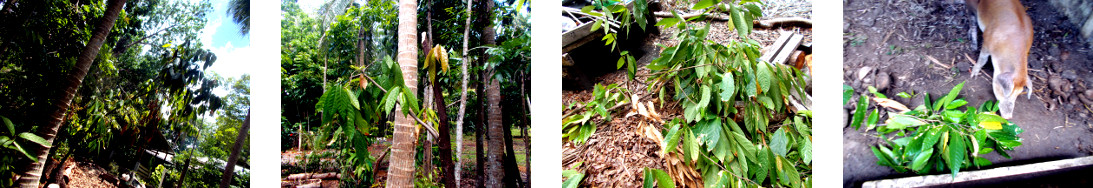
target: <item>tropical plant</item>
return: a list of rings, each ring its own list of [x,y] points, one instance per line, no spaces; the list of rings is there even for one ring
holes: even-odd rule
[[[591,27],[591,31],[596,31],[603,27],[604,37],[600,40],[604,41],[606,46],[611,46],[611,51],[619,50],[620,57],[616,64],[618,70],[624,66],[628,67],[626,68],[629,79],[634,79],[635,75],[637,62],[633,56],[629,51],[618,48],[619,37],[619,29],[621,29],[624,37],[629,34],[632,24],[636,24],[641,30],[645,30],[647,22],[648,3],[644,0],[637,0],[632,2],[632,10],[627,5],[621,1],[609,0],[597,0],[592,5],[583,7],[581,11],[586,14],[593,16],[596,20]]]
[[[960,170],[966,168],[988,166],[992,164],[989,160],[980,156],[995,151],[1002,156],[1010,158],[1006,151],[1023,144],[1017,135],[1023,132],[1021,128],[996,114],[997,106],[988,101],[977,108],[965,105],[969,102],[957,97],[965,84],[960,82],[948,94],[932,102],[928,93],[923,97],[924,104],[911,109],[877,92],[871,86],[869,90],[874,95],[871,99],[878,105],[870,114],[868,107],[870,103],[865,94],[861,95],[850,125],[858,130],[864,123],[866,132],[876,127],[877,135],[887,143],[872,147],[872,151],[878,159],[877,165],[890,167],[897,172],[904,173],[909,171],[921,174],[942,172],[946,169],[955,177]],[[882,124],[878,124],[878,110],[883,107],[896,111],[888,113],[888,118]],[[900,93],[901,97],[912,98],[905,93]],[[966,107],[965,111],[959,111],[959,107]]]
[[[13,122],[6,117],[0,116],[1,122],[6,129],[4,129],[6,134],[0,134],[0,154],[7,156],[21,156],[15,153],[21,154],[32,160],[36,160],[32,154],[27,152],[24,145],[33,144],[48,145],[43,138],[29,132],[25,132],[17,133]],[[10,165],[2,165],[0,168],[0,174],[8,176],[14,176],[16,168]],[[5,157],[0,159],[2,164],[13,164],[17,158],[15,157]],[[5,179],[0,179],[0,186],[11,186],[14,182],[10,179],[3,178]]]
[[[579,144],[585,142],[596,130],[596,125],[608,122],[612,119],[611,112],[616,108],[629,104],[629,99],[622,94],[629,93],[625,88],[621,88],[616,84],[612,84],[605,86],[597,84],[594,87],[591,100],[582,104],[571,104],[565,108],[571,111],[563,116],[563,131],[562,138]],[[596,116],[602,117],[602,121],[593,121]]]
[[[387,187],[408,187],[412,185],[414,174],[415,158],[414,147],[417,136],[415,122],[401,109],[397,109],[396,113],[392,143],[390,166],[387,182]],[[417,69],[418,60],[417,27],[417,1],[400,1],[398,11],[399,15],[398,20],[398,46],[397,61],[401,70],[406,93],[410,93],[409,98],[415,98],[418,86]],[[400,103],[404,106],[409,106],[416,109],[419,106],[415,100],[409,103]]]
[[[234,22],[240,25],[240,33],[245,34],[249,34],[250,24],[250,0],[229,0],[229,7],[226,13],[231,17]]]
[[[90,41],[75,61],[76,69],[67,77],[68,85],[61,88],[64,92],[55,99],[58,101],[56,107],[51,114],[49,120],[44,127],[39,128],[38,135],[44,135],[44,143],[37,146],[31,147],[31,151],[37,154],[37,159],[26,168],[19,180],[20,187],[38,187],[40,178],[44,167],[44,161],[49,155],[51,146],[55,136],[59,129],[68,108],[79,87],[99,52],[107,36],[112,29],[117,18],[126,0],[110,0],[107,5],[107,9],[102,20],[95,30]]]
[[[665,128],[670,128],[664,136],[667,144],[666,152],[672,153],[681,142],[683,158],[701,173],[707,188],[725,185],[811,187],[811,113],[806,106],[799,105],[809,98],[804,88],[808,76],[790,66],[760,61],[760,43],[746,37],[751,30],[751,22],[762,15],[756,1],[730,1],[704,0],[695,4],[691,9],[709,12],[716,8],[729,12],[740,40],[735,40],[723,45],[706,39],[711,24],[701,27],[693,26],[687,22],[703,19],[699,17],[686,19],[673,11],[674,17],[661,19],[656,26],[681,30],[674,37],[680,41],[676,46],[664,46],[660,56],[647,66],[651,71],[649,90],[659,93],[660,102],[666,97],[679,102],[684,110],[682,118],[672,120]],[[651,174],[655,177],[658,173],[654,170]]]

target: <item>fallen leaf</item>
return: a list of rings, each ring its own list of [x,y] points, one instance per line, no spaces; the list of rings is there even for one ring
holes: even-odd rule
[[[878,105],[889,108],[897,110],[901,113],[902,113],[906,112],[911,110],[910,109],[897,101],[890,99],[881,98],[873,97],[873,101],[877,103]]]

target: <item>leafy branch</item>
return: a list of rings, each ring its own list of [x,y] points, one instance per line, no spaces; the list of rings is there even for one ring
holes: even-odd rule
[[[969,106],[963,112],[957,109],[966,105],[967,101],[957,98],[963,87],[963,83],[957,85],[946,95],[934,101],[930,100],[929,93],[924,96],[924,104],[911,109],[871,89],[870,90],[877,105],[869,115],[865,115],[868,110],[869,103],[865,94],[861,95],[850,125],[858,130],[864,123],[867,132],[875,127],[879,137],[886,140],[886,144],[871,147],[878,160],[878,165],[887,166],[900,173],[910,171],[920,174],[940,172],[947,168],[954,178],[961,169],[991,165],[991,161],[979,156],[994,151],[1005,157],[1010,158],[1006,151],[1023,144],[1017,135],[1023,132],[1020,127],[995,114],[996,106],[989,102],[982,104],[979,109]],[[901,112],[890,112],[883,124],[879,124],[878,111],[880,107],[896,110]],[[911,98],[907,93],[901,93],[900,97]],[[889,133],[896,133],[892,138],[887,138]]]

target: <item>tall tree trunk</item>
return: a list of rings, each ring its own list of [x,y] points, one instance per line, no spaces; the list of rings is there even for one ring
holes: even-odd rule
[[[528,96],[527,87],[527,74],[521,73],[520,85],[521,101],[523,108],[523,112],[526,113],[523,117],[524,117],[524,125],[521,129],[525,146],[525,167],[527,172],[529,172],[527,178],[525,182],[526,187],[530,187],[531,173],[531,159],[530,136],[528,133],[528,129],[530,128],[530,99]]]
[[[250,113],[248,109],[248,113],[239,132],[232,149],[232,152],[228,160],[224,170],[220,184],[221,188],[229,187],[234,175],[234,168],[236,163],[239,158],[243,144],[247,138],[249,133],[250,119]]]
[[[416,128],[414,120],[408,115],[403,114],[400,106],[396,110],[395,129],[393,135],[393,142],[390,160],[390,167],[386,186],[390,188],[393,187],[409,187],[413,186],[414,168],[414,143],[416,136]],[[417,2],[410,0],[400,0],[399,5],[398,17],[399,23],[397,32],[398,34],[398,46],[397,61],[403,74],[406,87],[413,93],[417,92],[417,84],[418,80],[417,69],[418,58],[417,39]],[[416,104],[400,104],[403,105],[418,105]]]
[[[189,156],[188,156],[186,161],[183,166],[180,167],[183,168],[181,173],[177,185],[176,183],[176,187],[183,187],[184,184],[186,180],[188,173],[190,170],[190,164],[192,160],[194,157],[194,150],[196,150],[196,148],[191,148],[190,151]],[[198,137],[200,137],[200,134],[198,134]]]
[[[477,187],[481,188],[485,187],[486,169],[485,171],[486,161],[485,157],[486,155],[486,129],[487,123],[486,119],[485,86],[484,76],[484,70],[480,70],[476,79],[480,82],[476,85],[477,90],[476,94],[478,106],[477,114],[478,117],[475,125],[476,133],[476,176]],[[480,66],[484,63],[480,62],[476,65]]]
[[[466,0],[466,23],[464,26],[463,46],[461,68],[462,80],[461,85],[460,102],[456,124],[456,159],[454,171],[454,181],[458,183],[461,179],[461,171],[463,159],[462,160],[463,150],[463,128],[468,88],[468,82],[467,65],[470,59],[468,56],[468,45],[470,34],[469,35],[471,19],[471,0]]]
[[[37,155],[37,162],[31,162],[22,169],[27,170],[19,174],[22,175],[18,181],[19,187],[39,187],[39,181],[41,177],[44,163],[47,158],[54,139],[59,129],[73,98],[106,39],[113,27],[119,13],[127,0],[109,0],[107,4],[107,8],[99,24],[95,29],[90,40],[77,59],[75,66],[76,70],[67,76],[67,83],[63,86],[61,95],[54,101],[55,107],[52,112],[48,121],[41,127],[37,130],[37,135],[42,137],[46,141],[47,145],[39,145],[33,144],[27,149]]]
[[[503,128],[503,139],[505,146],[505,155],[503,160],[504,170],[506,175],[506,187],[523,187],[522,179],[515,159],[515,155],[512,135],[511,130],[511,125],[514,123],[503,123],[501,127]]]
[[[423,172],[422,175],[425,176],[434,175],[435,170],[432,162],[434,157],[434,154],[432,149],[434,142],[436,138],[429,134],[424,134],[421,145],[423,149],[423,155],[422,161],[423,161],[422,165],[419,169]],[[422,98],[423,109],[427,108],[435,110],[436,109],[433,102],[433,98],[429,95],[432,90],[434,86],[429,84],[424,83],[421,85],[425,85],[425,90],[423,93],[425,94]],[[426,122],[427,126],[435,126],[430,122]],[[430,48],[428,48],[421,48],[426,50]],[[425,36],[421,36],[422,38],[427,37]]]
[[[487,84],[485,92],[487,99],[488,127],[488,132],[487,136],[488,146],[486,181],[486,187],[499,187],[503,185],[502,181],[506,175],[503,169],[503,158],[505,154],[503,138],[503,130],[502,113],[500,103],[501,98],[500,93],[500,82],[492,77],[494,70],[491,70],[482,75]],[[493,9],[494,5],[494,1],[490,0],[484,0],[482,8],[484,10],[482,16],[486,19],[479,19],[487,23],[482,34],[484,45],[491,45],[495,44],[495,32],[490,21],[493,18],[489,11]],[[484,61],[490,59],[488,53],[483,53],[482,60]]]
[[[439,122],[439,139],[441,169],[443,169],[442,179],[446,187],[456,187],[456,185],[453,173],[454,173],[452,158],[450,131],[448,118],[447,115],[447,111],[443,95],[439,85],[437,85],[438,81],[433,83],[432,90],[436,107],[436,112]]]
[[[504,130],[502,120],[502,115],[500,103],[501,98],[500,93],[500,85],[497,79],[489,78],[487,73],[487,79],[491,81],[487,86],[486,93],[488,108],[488,138],[487,173],[486,171],[487,178],[486,183],[487,187],[501,187],[506,176],[503,166],[503,158],[505,155]]]

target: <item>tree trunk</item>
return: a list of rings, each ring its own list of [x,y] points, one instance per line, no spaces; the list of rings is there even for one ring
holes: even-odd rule
[[[427,176],[434,175],[435,169],[433,162],[434,154],[432,148],[436,139],[436,138],[429,134],[424,134],[421,146],[422,146],[423,150],[422,166],[419,169],[423,172],[422,176]],[[429,84],[423,83],[425,87],[424,95],[422,98],[422,103],[423,109],[427,108],[435,111],[435,107],[433,102],[433,98],[429,95],[432,90],[434,86]],[[427,126],[435,126],[430,122],[426,122]],[[422,38],[428,37],[423,35]],[[430,49],[428,48],[421,48],[424,49]]]
[[[461,179],[461,171],[463,159],[462,160],[463,150],[463,128],[468,88],[468,82],[467,65],[470,61],[468,55],[468,45],[470,34],[469,35],[471,19],[471,0],[466,0],[466,23],[464,26],[463,46],[461,68],[462,80],[461,85],[460,102],[456,124],[456,159],[454,171],[454,180],[457,184]]]
[[[393,142],[390,160],[390,167],[386,187],[409,187],[413,186],[415,153],[414,148],[414,143],[416,136],[416,128],[414,120],[408,115],[403,114],[401,107],[397,107],[396,112],[395,129],[393,135]],[[417,1],[401,0],[399,4],[398,18],[399,22],[397,33],[398,33],[398,46],[397,61],[403,74],[405,85],[411,92],[416,93],[418,80],[417,69],[418,58],[417,39]],[[416,104],[399,104],[402,105],[418,105]]]
[[[501,187],[506,175],[503,166],[503,158],[505,155],[504,130],[502,120],[502,114],[500,104],[501,97],[500,94],[500,84],[497,79],[489,78],[487,73],[487,79],[491,81],[487,86],[486,93],[488,108],[488,138],[487,173],[486,171],[487,178],[486,183],[487,187]]]
[[[511,123],[503,123],[501,127],[503,128],[503,140],[505,145],[504,149],[506,150],[503,161],[504,170],[506,175],[506,187],[523,187],[522,179],[515,159],[515,155],[512,135],[511,130]]]
[[[22,175],[18,181],[19,187],[39,187],[39,182],[42,172],[44,163],[47,158],[53,142],[69,107],[73,98],[92,64],[105,40],[111,31],[126,0],[109,0],[107,3],[107,8],[100,22],[93,32],[90,40],[77,59],[75,66],[76,70],[67,76],[67,83],[63,86],[61,95],[54,101],[55,107],[52,112],[48,121],[41,127],[37,130],[37,135],[45,139],[47,145],[30,144],[28,150],[37,155],[37,162],[31,162],[22,169],[27,170],[19,174]]]
[[[432,87],[436,109],[436,113],[438,117],[439,127],[439,153],[441,166],[442,172],[443,170],[442,179],[446,187],[456,187],[456,184],[453,173],[455,172],[453,168],[450,132],[449,123],[447,115],[447,111],[444,98],[442,94],[440,86],[435,83],[439,83],[435,81]]]
[[[485,151],[486,145],[486,117],[485,88],[485,83],[482,76],[485,71],[479,71],[478,77],[476,78],[479,82],[476,87],[477,89],[476,98],[477,96],[478,109],[476,113],[478,117],[475,125],[476,133],[476,167],[477,175],[476,179],[477,187],[481,188],[485,187],[485,183],[486,173],[485,169],[486,163],[485,157],[486,155]],[[480,62],[478,66],[483,65]]]
[[[527,87],[527,74],[521,73],[520,85],[521,101],[523,108],[523,112],[526,113],[524,117],[524,125],[521,129],[525,146],[525,167],[527,172],[529,172],[527,178],[525,182],[526,187],[530,187],[531,173],[531,158],[530,137],[528,129],[530,128],[530,101],[528,96]]]
[[[250,114],[249,110],[247,116],[245,119],[236,139],[232,149],[232,152],[228,160],[223,173],[220,185],[221,188],[229,187],[234,175],[234,168],[236,163],[239,158],[243,144],[247,138],[249,133],[250,119]]]

